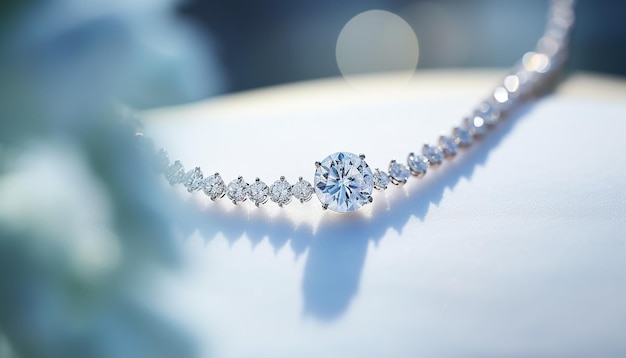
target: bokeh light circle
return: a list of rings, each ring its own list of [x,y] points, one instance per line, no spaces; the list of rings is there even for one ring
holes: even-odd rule
[[[345,24],[338,37],[336,48],[336,58],[339,69],[344,77],[350,82],[355,79],[356,75],[367,73],[388,72],[394,72],[399,80],[409,80],[414,74],[419,59],[419,48],[417,36],[410,25],[399,16],[390,12],[381,10],[370,10],[357,14]]]

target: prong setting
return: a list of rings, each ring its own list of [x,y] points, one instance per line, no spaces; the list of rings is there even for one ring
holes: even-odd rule
[[[290,184],[286,180],[284,176],[281,176],[279,180],[274,182],[269,189],[269,196],[272,201],[276,203],[280,207],[282,207],[290,202],[292,197],[292,188]]]
[[[410,174],[409,168],[403,164],[399,163],[395,159],[390,162],[389,167],[389,172],[390,178],[392,183],[396,185],[404,185],[407,181]]]
[[[259,207],[267,202],[269,195],[269,187],[262,181],[257,177],[253,183],[249,185],[248,197],[254,202],[255,206]]]

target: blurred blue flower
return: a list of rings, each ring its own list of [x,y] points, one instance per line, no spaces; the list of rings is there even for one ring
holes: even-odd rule
[[[0,38],[0,269],[0,357],[191,357],[196,355],[194,341],[182,325],[165,318],[154,306],[155,284],[162,273],[177,267],[178,252],[168,209],[169,199],[160,191],[160,184],[149,168],[129,125],[134,112],[122,108],[139,108],[192,101],[219,92],[223,82],[212,56],[210,43],[197,36],[193,28],[177,19],[174,14],[175,2],[63,0],[54,2],[10,1],[0,4],[2,34]]]

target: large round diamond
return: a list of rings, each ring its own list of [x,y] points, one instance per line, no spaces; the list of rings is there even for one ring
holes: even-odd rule
[[[316,171],[314,182],[315,191],[319,199],[324,207],[337,212],[351,212],[361,207],[365,204],[371,201],[371,194],[373,190],[373,178],[372,171],[364,160],[358,155],[346,152],[338,152],[328,156],[321,162]]]

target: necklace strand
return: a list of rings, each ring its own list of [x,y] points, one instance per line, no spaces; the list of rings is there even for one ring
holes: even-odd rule
[[[542,96],[559,82],[568,53],[567,45],[574,21],[573,0],[551,0],[545,32],[538,42],[534,51],[527,52],[519,62],[513,66],[487,99],[483,101],[447,135],[440,135],[437,144],[424,144],[420,153],[409,153],[405,163],[391,159],[387,171],[377,169],[371,170],[365,160],[365,156],[346,152],[339,152],[330,155],[320,162],[315,163],[316,171],[312,184],[301,176],[292,186],[283,175],[270,186],[258,178],[249,184],[240,176],[226,184],[219,173],[205,176],[199,166],[186,172],[183,165],[178,159],[171,163],[166,150],[162,148],[155,152],[153,143],[144,136],[140,124],[135,130],[135,135],[147,145],[155,168],[162,173],[171,185],[181,184],[190,192],[203,191],[212,201],[226,197],[236,205],[249,199],[258,207],[270,200],[282,208],[294,199],[303,203],[310,200],[315,192],[321,201],[323,209],[330,209],[337,212],[351,212],[373,201],[372,190],[385,191],[391,183],[398,186],[406,183],[410,177],[420,178],[427,174],[428,170],[438,166],[485,135],[490,129],[506,118],[522,104]]]

